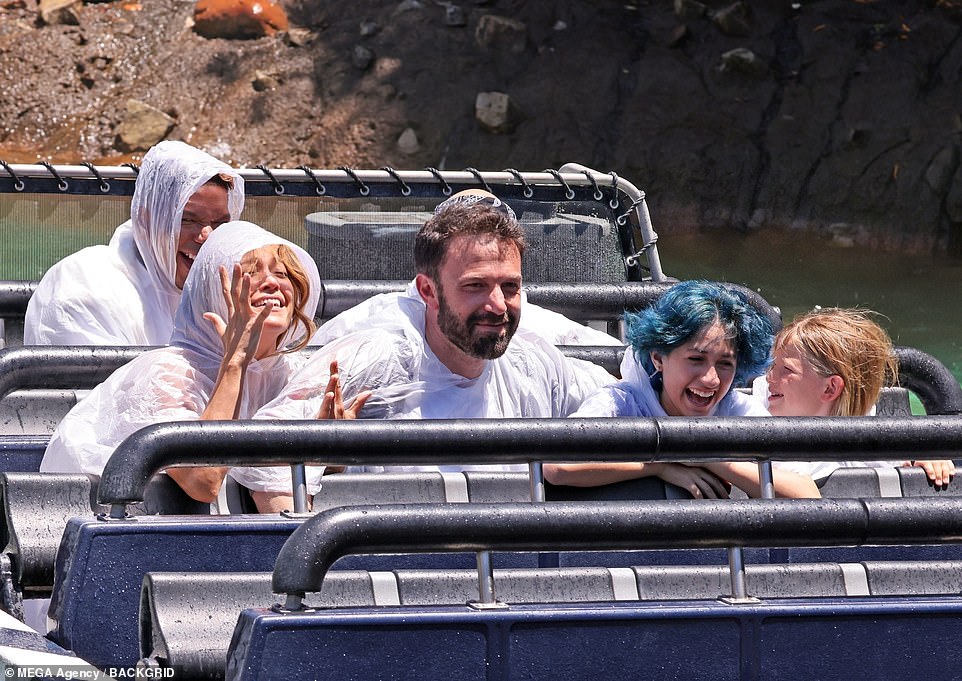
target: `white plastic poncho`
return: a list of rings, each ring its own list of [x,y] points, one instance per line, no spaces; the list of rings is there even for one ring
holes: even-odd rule
[[[284,244],[295,252],[310,280],[310,296],[304,309],[307,316],[313,316],[319,299],[320,282],[316,265],[303,249],[251,223],[237,221],[215,231],[201,248],[186,281],[169,346],[148,351],[116,371],[67,414],[52,437],[41,465],[41,471],[84,473],[99,476],[117,445],[136,430],[157,422],[199,419],[210,399],[223,354],[223,343],[212,324],[203,318],[204,312],[215,312],[226,320],[227,312],[218,271],[220,264],[230,268],[246,253],[265,245]],[[277,355],[252,362],[247,371],[238,418],[250,418],[257,409],[279,394],[296,367],[303,361],[298,355]],[[291,491],[290,469],[286,466],[232,469],[230,474],[241,483],[257,490],[281,492]],[[282,347],[297,340],[303,333],[303,328],[293,329],[282,342]],[[319,490],[319,471],[309,481]]]
[[[772,461],[773,467],[809,476],[816,481],[822,480],[839,468],[857,468],[861,467],[876,468],[888,468],[900,466],[902,462],[893,460],[878,460],[874,461]],[[769,395],[767,379],[763,376],[757,378],[753,381],[752,392],[756,399],[767,408]],[[866,416],[874,416],[876,412],[875,404],[869,410]]]
[[[311,358],[294,376],[282,395],[259,411],[255,419],[314,419],[318,413],[329,376],[330,362],[337,358],[343,393],[346,403],[363,390],[373,390],[373,395],[361,411],[360,418],[410,419],[564,417],[573,412],[587,393],[615,379],[604,371],[592,372],[579,371],[552,345],[536,335],[515,334],[502,358],[488,361],[482,374],[473,380],[453,373],[434,355],[424,338],[425,306],[419,294],[394,296],[383,315],[372,314],[367,320],[367,329],[339,337],[315,352]],[[439,470],[434,467],[390,466],[391,471]],[[471,470],[473,466],[442,466],[440,470]],[[521,466],[499,467],[503,470],[526,470]],[[366,467],[365,470],[378,471],[383,467]]]
[[[633,350],[629,348],[626,352],[621,365],[622,380],[601,388],[587,398],[572,416],[576,417],[661,417],[667,415],[645,369],[637,359]],[[717,404],[712,416],[766,416],[770,415],[760,402],[748,395],[732,390]]]
[[[182,293],[175,285],[177,247],[183,210],[190,197],[211,178],[218,174],[231,175],[234,187],[228,193],[228,208],[232,220],[239,218],[244,202],[244,183],[239,174],[224,163],[204,152],[181,142],[165,141],[153,147],[144,157],[136,183],[131,205],[131,219],[118,227],[108,245],[89,246],[61,260],[47,271],[29,302],[25,317],[24,344],[101,345],[161,345],[167,343],[173,327],[173,318]]]

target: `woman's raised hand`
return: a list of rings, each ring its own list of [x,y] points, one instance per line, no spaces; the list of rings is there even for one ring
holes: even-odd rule
[[[330,365],[330,376],[320,410],[317,416],[318,419],[356,419],[364,405],[372,395],[372,391],[364,391],[360,393],[345,407],[339,377],[337,360],[333,360]]]
[[[230,279],[225,266],[219,268],[223,296],[228,310],[226,322],[216,313],[208,312],[203,315],[214,327],[224,342],[224,362],[236,362],[245,368],[254,357],[258,347],[264,323],[271,312],[274,302],[269,300],[262,308],[258,309],[251,306],[250,300],[251,278],[249,274],[243,274],[240,264],[235,264]]]

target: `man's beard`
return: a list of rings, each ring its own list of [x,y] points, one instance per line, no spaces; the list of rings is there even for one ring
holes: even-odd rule
[[[477,359],[496,359],[505,353],[518,326],[519,319],[508,312],[500,316],[481,312],[470,315],[466,321],[462,321],[450,308],[446,303],[443,293],[439,288],[438,293],[438,326],[446,338],[465,353]],[[502,323],[507,322],[502,334],[484,333],[476,334],[471,331],[477,323]]]

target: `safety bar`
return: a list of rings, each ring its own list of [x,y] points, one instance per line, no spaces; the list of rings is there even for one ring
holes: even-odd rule
[[[899,346],[894,349],[899,365],[899,384],[916,394],[922,403],[928,415],[957,415],[962,413],[962,387],[952,373],[938,359],[918,349]]]
[[[654,548],[778,547],[885,544],[918,544],[962,541],[962,498],[893,499],[763,500],[704,500],[692,505],[669,501],[529,504],[525,503],[436,505],[416,504],[337,507],[318,514],[297,527],[278,554],[272,580],[273,592],[288,594],[287,609],[297,610],[305,593],[319,591],[325,575],[337,558],[354,553],[580,550],[632,550]]]
[[[14,390],[31,389],[90,389],[102,382],[114,371],[150,348],[139,346],[122,347],[96,346],[26,346],[0,349],[0,400]]]
[[[0,349],[0,400],[14,390],[53,388],[85,389],[94,387],[112,372],[141,353],[152,348],[144,346],[121,347],[105,346],[27,346],[23,347]],[[898,347],[895,349],[900,365],[899,384],[918,396],[928,415],[956,415],[962,413],[962,387],[947,368],[933,356],[914,348]],[[618,373],[625,349],[615,346],[558,346],[564,355],[598,364],[614,375]],[[644,285],[645,289],[661,285]]]
[[[299,462],[325,464],[362,465],[420,464],[424,465],[500,463],[614,461],[815,460],[952,459],[962,450],[962,419],[948,416],[888,418],[864,417],[736,417],[698,418],[678,417],[644,418],[493,419],[312,421],[215,421],[159,423],[137,431],[123,441],[106,464],[99,489],[99,502],[121,507],[112,510],[122,516],[124,504],[141,501],[146,483],[160,469],[178,465],[273,465]]]
[[[144,352],[153,349],[153,346],[23,346],[11,348],[0,348],[0,400],[16,390],[45,389],[91,389],[107,378],[111,373]],[[561,346],[560,350],[582,359],[597,358],[598,362],[615,373],[618,368],[621,355],[610,351],[619,349],[590,346]],[[310,348],[300,351],[306,355],[312,354],[318,348]]]
[[[28,303],[39,282],[33,281],[4,280],[0,282],[0,318],[15,317],[21,317],[25,314]]]

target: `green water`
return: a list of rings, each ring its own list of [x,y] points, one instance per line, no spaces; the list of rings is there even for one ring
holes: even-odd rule
[[[914,347],[929,353],[944,363],[957,378],[962,378],[962,307],[958,298],[962,288],[962,260],[875,252],[857,247],[846,247],[809,235],[764,230],[750,233],[718,232],[674,235],[660,231],[659,247],[662,265],[666,274],[682,279],[705,278],[743,284],[757,291],[772,304],[781,308],[785,322],[815,306],[854,306],[871,309],[884,315],[877,320],[887,329],[896,344]]]

